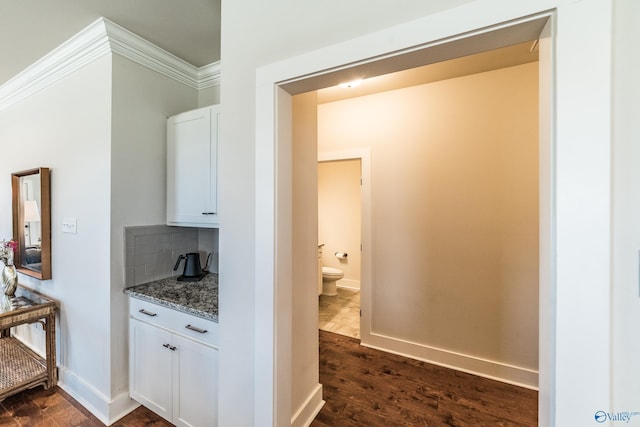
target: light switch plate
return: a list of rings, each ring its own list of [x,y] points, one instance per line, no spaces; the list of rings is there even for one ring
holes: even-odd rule
[[[63,221],[62,228],[62,232],[64,233],[68,233],[77,234],[77,222],[76,218],[64,218]]]

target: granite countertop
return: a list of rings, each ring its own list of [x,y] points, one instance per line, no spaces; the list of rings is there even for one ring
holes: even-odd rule
[[[201,280],[197,282],[182,282],[177,280],[177,276],[159,280],[126,288],[124,292],[132,297],[144,300],[164,306],[209,320],[218,322],[218,277],[217,273],[209,273]]]

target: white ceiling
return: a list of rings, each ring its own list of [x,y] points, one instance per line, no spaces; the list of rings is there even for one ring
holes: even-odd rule
[[[11,78],[79,32],[100,17],[105,17],[195,66],[200,67],[220,60],[220,0],[0,0],[0,86]]]

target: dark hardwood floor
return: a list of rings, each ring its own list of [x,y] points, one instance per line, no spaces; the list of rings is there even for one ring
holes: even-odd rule
[[[320,378],[326,403],[311,427],[386,426],[457,426],[537,426],[537,392],[360,346],[359,340],[320,330]],[[67,427],[105,427],[101,422],[58,387],[48,391],[38,387],[0,401],[0,426]],[[112,425],[115,427],[167,427],[172,425],[143,406]]]
[[[44,390],[41,386],[8,398],[0,403],[0,426],[5,427],[27,426],[32,427],[104,427],[105,425],[66,393],[57,386],[50,390]],[[166,427],[174,426],[144,407],[140,407],[112,425],[114,427]]]
[[[355,426],[457,426],[537,426],[537,392],[519,387],[360,346],[359,340],[320,330],[320,381],[323,385],[323,393],[326,403],[311,427],[336,426],[344,427]]]

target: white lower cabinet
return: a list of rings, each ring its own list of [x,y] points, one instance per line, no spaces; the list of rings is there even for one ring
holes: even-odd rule
[[[173,377],[172,373],[173,355],[171,351],[162,347],[166,343],[171,342],[171,334],[159,328],[131,318],[130,323],[130,394],[132,398],[153,411],[167,420],[172,421],[173,401]]]
[[[174,380],[178,383],[174,397],[174,406],[173,423],[179,426],[213,426],[217,424],[217,386],[218,382],[217,375],[218,357],[217,350],[178,336],[174,336],[174,345],[181,350],[176,354],[180,360],[174,362]],[[216,397],[216,402],[210,402],[208,397]]]
[[[217,342],[217,323],[208,321],[153,304],[131,298],[130,332],[130,397],[177,426],[184,427],[212,427],[217,425],[218,375],[218,348],[211,342]],[[201,339],[197,336],[189,336],[195,334],[202,335]],[[188,332],[181,334],[183,329]]]

